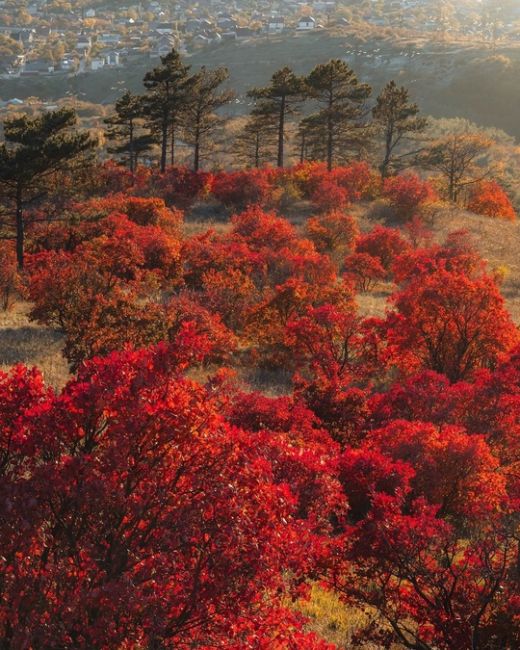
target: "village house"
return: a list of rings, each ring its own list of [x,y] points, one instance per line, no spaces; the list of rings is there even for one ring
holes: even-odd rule
[[[306,16],[299,19],[297,27],[297,31],[307,31],[312,30],[316,28],[316,20],[311,16]]]

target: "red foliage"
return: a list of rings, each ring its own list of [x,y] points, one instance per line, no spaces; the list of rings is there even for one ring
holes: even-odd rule
[[[406,220],[411,218],[416,215],[422,206],[437,199],[436,193],[428,182],[413,174],[406,174],[385,179],[383,187],[383,196],[387,198],[395,213],[399,219]]]
[[[0,377],[0,417],[2,424],[0,479],[0,515],[5,524],[0,529],[2,589],[0,628],[3,640],[13,647],[32,646],[130,647],[160,645],[167,647],[217,646],[234,637],[236,628],[268,640],[278,633],[271,617],[283,590],[284,568],[291,569],[296,536],[292,531],[295,502],[286,484],[275,484],[269,462],[256,456],[248,434],[228,425],[218,414],[218,405],[203,388],[176,375],[174,357],[166,346],[149,351],[119,354],[87,364],[58,398],[42,393],[40,376],[20,369]],[[17,417],[11,419],[15,394]]]
[[[516,212],[507,194],[501,186],[495,181],[482,181],[471,191],[468,207],[470,211],[486,216],[514,221],[516,218]]]
[[[387,274],[381,263],[379,258],[373,256],[367,253],[354,253],[346,258],[344,264],[345,278],[355,286],[358,291],[363,292],[370,291],[378,281],[384,280],[387,276]]]
[[[333,257],[339,257],[344,256],[347,252],[352,250],[358,233],[357,223],[353,217],[337,209],[335,209],[326,214],[308,219],[305,226],[307,236],[314,244],[318,252],[327,254]]]
[[[414,372],[422,368],[444,374],[453,382],[470,377],[479,368],[492,366],[518,342],[518,332],[504,306],[504,302],[493,279],[484,275],[472,278],[461,273],[439,269],[432,273],[412,277],[405,288],[392,297],[396,311],[388,315],[386,325],[389,350],[398,366],[406,373]]]
[[[316,188],[311,197],[313,203],[321,212],[329,212],[336,209],[344,209],[351,203],[350,195],[347,189],[337,184],[334,180],[329,177],[325,177],[316,184]]]
[[[222,172],[215,175],[213,180],[211,192],[224,206],[239,209],[243,209],[250,205],[259,205],[264,206],[272,200],[273,196],[273,188],[270,181],[269,174],[269,170],[259,169],[254,169],[232,172]]]
[[[190,208],[196,200],[204,197],[210,192],[213,179],[212,175],[203,171],[196,172],[185,167],[169,167],[164,174],[156,174],[153,179],[154,189],[154,194],[158,193],[164,200],[168,206],[174,206],[183,210]]]
[[[232,218],[232,222],[233,228],[232,232],[236,241],[245,242],[252,251],[260,251],[263,249],[270,249],[274,251],[278,251],[282,249],[296,244],[297,237],[295,229],[289,222],[273,213],[267,213],[257,206],[253,206]]]
[[[380,263],[387,275],[387,279],[391,277],[392,266],[397,257],[404,254],[410,250],[410,246],[406,240],[401,236],[398,230],[378,225],[369,232],[360,236],[356,243],[356,252],[367,254],[374,258],[378,259]]]

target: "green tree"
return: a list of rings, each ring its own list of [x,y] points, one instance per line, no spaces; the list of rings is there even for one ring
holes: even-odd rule
[[[221,124],[222,120],[217,113],[218,109],[230,102],[234,95],[231,91],[221,89],[222,84],[228,79],[229,75],[227,68],[219,68],[212,70],[202,67],[200,71],[190,77],[188,84],[188,98],[184,118],[184,130],[187,140],[193,147],[193,166],[195,171],[199,171],[205,150],[211,136]]]
[[[5,142],[0,145],[0,195],[4,201],[6,216],[2,223],[7,229],[7,235],[16,239],[17,265],[22,270],[24,263],[25,237],[25,213],[27,208],[45,197],[56,185],[56,176],[63,172],[77,170],[88,163],[90,158],[87,154],[92,151],[96,144],[87,132],[78,132],[75,128],[77,121],[74,109],[65,108],[33,117],[23,116],[4,121],[4,132]]]
[[[306,80],[310,95],[319,104],[319,110],[313,117],[313,128],[318,136],[318,140],[322,141],[325,149],[325,158],[329,171],[346,150],[362,140],[366,126],[364,118],[367,114],[366,103],[371,94],[371,89],[369,85],[360,82],[352,69],[343,61],[336,59],[316,66]]]
[[[248,96],[256,100],[258,110],[268,117],[277,128],[277,164],[279,168],[284,166],[286,122],[288,116],[295,113],[297,105],[306,98],[306,85],[304,80],[296,75],[289,67],[285,67],[274,73],[268,86],[261,88],[254,88],[248,92]]]
[[[145,138],[142,133],[143,117],[143,98],[128,91],[115,103],[115,113],[104,120],[107,125],[107,138],[116,142],[116,146],[110,150],[114,153],[127,154],[130,171],[134,172],[136,167],[139,154],[148,149],[151,144],[150,138]]]
[[[388,176],[392,168],[397,164],[400,159],[418,152],[419,151],[407,151],[400,154],[400,146],[405,142],[423,131],[427,125],[427,120],[419,116],[419,109],[417,104],[410,102],[408,89],[402,87],[398,87],[395,81],[390,81],[383,89],[377,98],[376,104],[372,112],[375,125],[382,137],[384,145],[384,153],[380,168],[383,177]]]
[[[237,156],[249,166],[253,166],[257,168],[270,161],[274,154],[272,142],[273,136],[277,132],[268,116],[255,109],[248,118],[240,133],[238,135],[235,142]]]
[[[188,102],[189,66],[184,65],[177,50],[173,50],[161,59],[161,65],[146,73],[144,80],[144,85],[149,92],[144,100],[144,110],[148,118],[148,124],[153,134],[159,137],[161,145],[161,153],[160,166],[162,173],[166,169],[168,149],[170,146],[171,164],[175,163],[175,136]]]

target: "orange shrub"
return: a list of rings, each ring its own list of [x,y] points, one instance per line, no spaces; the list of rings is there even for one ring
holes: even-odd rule
[[[481,181],[472,191],[468,205],[468,209],[477,214],[483,215],[495,218],[499,218],[514,221],[516,218],[516,212],[508,196],[501,186],[495,181]]]

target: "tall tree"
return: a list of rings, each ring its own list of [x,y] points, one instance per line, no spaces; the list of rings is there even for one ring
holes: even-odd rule
[[[209,138],[220,125],[222,121],[215,111],[231,101],[234,95],[232,91],[221,89],[222,84],[228,79],[229,75],[227,68],[219,68],[212,70],[202,67],[200,71],[190,77],[188,87],[188,99],[186,104],[184,128],[187,139],[193,146],[193,166],[195,171],[199,171],[206,146]]]
[[[317,113],[306,117],[301,120],[298,125],[297,136],[298,140],[299,158],[300,163],[310,160],[324,160],[326,157],[326,144],[323,139],[322,126],[321,122],[317,117]]]
[[[288,115],[293,114],[298,103],[302,103],[306,93],[306,85],[303,79],[295,75],[288,66],[274,73],[268,86],[261,88],[254,88],[248,92],[248,96],[258,101],[258,107],[276,126],[278,134],[278,143],[277,164],[279,168],[284,166],[286,120]]]
[[[363,118],[367,115],[366,102],[372,92],[369,85],[360,83],[354,71],[343,61],[336,59],[315,67],[306,80],[311,96],[318,104],[320,108],[314,119],[314,127],[319,128],[320,134],[319,140],[323,142],[327,166],[330,171],[342,151],[354,142],[359,141],[360,129],[364,129],[366,125]]]
[[[92,151],[96,144],[88,133],[75,131],[77,120],[74,109],[64,108],[34,117],[23,116],[4,121],[4,133],[5,141],[0,147],[0,194],[7,203],[6,219],[3,224],[16,240],[17,265],[22,270],[24,263],[25,237],[25,218],[26,208],[44,198],[56,185],[56,175],[65,171],[77,170],[88,162],[88,153]]]
[[[272,159],[273,153],[272,138],[277,132],[268,116],[261,111],[255,109],[249,117],[235,141],[236,152],[239,158],[249,165],[257,168]]]
[[[187,93],[189,82],[189,66],[184,65],[178,52],[174,49],[160,60],[162,64],[145,74],[144,85],[149,92],[144,101],[145,112],[148,116],[148,124],[153,133],[159,135],[161,146],[160,168],[163,173],[166,169],[168,149],[170,147],[171,157],[171,164],[174,164],[175,140],[175,135],[188,99]]]
[[[128,91],[115,103],[115,111],[113,115],[104,120],[107,125],[107,135],[108,139],[117,142],[116,146],[111,150],[115,153],[127,154],[128,164],[131,172],[135,171],[139,154],[149,147],[150,142],[146,142],[147,139],[142,136],[141,129],[143,122],[143,98]]]
[[[400,153],[400,147],[405,141],[422,132],[427,127],[427,120],[419,116],[419,107],[414,103],[410,102],[408,89],[402,87],[398,87],[395,81],[390,81],[383,89],[377,98],[377,102],[372,112],[375,124],[384,139],[384,154],[380,169],[383,177],[388,176],[392,168],[402,158],[416,152],[408,152]]]

